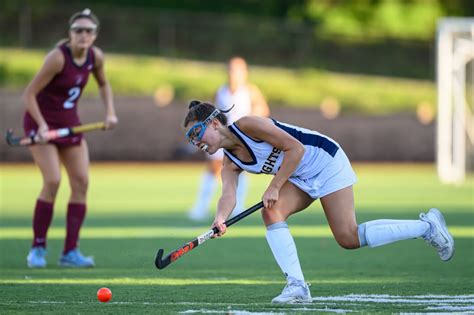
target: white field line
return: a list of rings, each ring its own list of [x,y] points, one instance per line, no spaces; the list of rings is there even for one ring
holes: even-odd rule
[[[440,311],[454,313],[470,311],[474,311],[474,295],[459,295],[455,296],[445,295],[419,295],[411,296],[389,295],[360,295],[352,294],[350,295],[322,297],[313,297],[313,302],[319,303],[328,301],[339,302],[344,302],[345,307],[349,306],[345,304],[345,302],[358,303],[375,303],[388,304],[418,306],[422,306],[427,311]]]
[[[461,304],[474,307],[474,294],[456,295],[416,295],[412,296],[390,295],[385,294],[381,295],[373,294],[348,294],[350,295],[334,296],[321,296],[313,297],[313,303],[304,304],[307,305],[321,304],[330,305],[337,305],[333,302],[351,302],[347,304],[356,305],[359,303],[379,303],[402,304],[412,304],[423,305],[427,304],[438,305]],[[165,305],[186,305],[190,306],[195,305],[203,305],[226,306],[235,305],[235,306],[268,305],[272,305],[268,302],[262,303],[236,303],[214,302],[210,303],[196,302],[166,302],[162,303],[156,302],[142,302],[120,301],[114,301],[109,304],[142,304]],[[79,301],[74,302],[70,301],[65,302],[61,301],[50,301],[39,300],[35,301],[25,301],[28,303],[47,304],[70,303],[84,303]]]
[[[440,310],[447,311],[474,311],[474,305],[466,306],[439,306],[427,307],[426,310],[431,310],[442,311]]]
[[[305,307],[301,308],[292,308],[289,310],[294,311],[308,311],[312,312],[314,311],[321,312],[340,313],[345,313],[354,312],[353,310],[343,309],[335,309],[326,307],[322,308],[314,308],[308,307]],[[324,306],[326,305],[321,305]]]
[[[181,314],[208,313],[221,314],[244,315],[251,314],[251,315],[284,314],[288,313],[284,312],[285,313],[269,311],[271,312],[256,312],[241,310],[230,309],[226,310],[221,310],[199,309],[195,309],[193,310],[189,310],[178,312]],[[302,311],[305,312],[327,312],[340,314],[344,314],[353,311],[351,310],[340,309],[320,308],[292,308],[290,309],[285,309],[285,311],[298,312]]]
[[[326,301],[349,302],[367,302],[376,303],[409,304],[416,304],[420,305],[424,304],[443,305],[449,303],[457,303],[468,304],[470,303],[474,305],[474,295],[449,296],[445,295],[438,296],[436,295],[414,296],[403,296],[381,295],[358,295],[350,294],[352,295],[319,297],[313,297],[312,301]]]
[[[313,297],[313,302],[311,303],[288,305],[283,308],[270,304],[269,301],[265,303],[229,303],[219,302],[215,303],[187,302],[143,302],[121,301],[112,301],[106,304],[117,305],[149,305],[154,307],[165,306],[177,306],[190,307],[197,306],[197,309],[191,309],[180,311],[184,314],[205,313],[209,313],[249,315],[277,314],[295,312],[341,313],[356,312],[360,312],[364,310],[367,303],[375,303],[382,306],[384,304],[394,306],[394,305],[410,307],[417,311],[438,312],[453,314],[474,314],[474,294],[454,295],[433,295],[435,294],[407,296],[382,294],[383,295],[371,294],[348,294],[350,295],[332,296],[321,296]],[[100,304],[100,302],[66,301],[29,300],[31,301],[21,301],[28,304],[55,305],[61,304],[70,305],[74,304],[81,305],[95,303]],[[18,305],[18,301],[9,301],[1,300],[0,305]],[[264,310],[255,312],[243,310],[250,307],[257,307]],[[341,304],[343,304],[344,309],[340,308]],[[240,308],[240,310],[233,308],[235,307]],[[209,307],[209,309],[203,307]]]
[[[270,312],[253,312],[249,311],[231,310],[215,310],[201,309],[198,309],[194,310],[189,310],[178,312],[181,314],[192,314],[197,313],[202,314],[200,313],[218,314],[222,314],[243,315],[250,315],[248,314],[257,315],[283,315],[286,313],[276,312],[278,313]]]
[[[110,302],[107,304],[118,305],[155,305],[153,306],[162,305],[204,305],[215,306],[220,305],[227,306],[225,310],[197,309],[193,310],[189,310],[178,312],[183,314],[204,313],[224,314],[243,315],[251,314],[254,315],[265,315],[270,314],[274,315],[285,314],[280,312],[276,308],[277,312],[253,312],[249,311],[232,309],[229,305],[240,306],[269,306],[269,303],[253,303],[247,304],[241,303],[237,304],[221,303],[210,303],[188,302],[166,303],[140,302]],[[354,310],[332,308],[328,308],[326,304],[323,304],[324,308],[318,308],[304,307],[284,309],[287,311],[321,312],[325,312],[341,314],[352,312]],[[85,302],[77,301],[66,302],[60,301],[27,301],[27,303],[32,304],[86,304]],[[0,302],[0,304],[8,304]],[[333,304],[332,302],[327,304]],[[273,309],[271,306],[269,309]]]
[[[472,295],[458,295],[454,296],[448,295],[415,295],[411,297],[416,298],[423,298],[421,299],[428,298],[457,298],[462,299],[467,298],[465,299],[474,298],[474,294],[470,294]],[[403,296],[397,296],[400,297],[405,297]],[[382,296],[384,295],[379,295]]]

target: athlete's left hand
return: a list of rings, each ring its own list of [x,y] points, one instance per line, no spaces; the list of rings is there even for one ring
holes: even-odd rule
[[[279,197],[279,189],[276,188],[271,185],[266,189],[266,190],[263,195],[262,199],[265,208],[270,208],[275,205]]]
[[[107,115],[105,119],[105,128],[108,129],[113,129],[118,124],[118,120],[117,116],[113,115]]]

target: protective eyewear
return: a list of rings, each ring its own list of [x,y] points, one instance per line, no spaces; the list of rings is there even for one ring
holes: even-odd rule
[[[95,31],[95,29],[91,28],[71,28],[71,31],[75,33],[76,34],[80,34],[84,32],[88,34],[93,34]]]
[[[217,117],[220,113],[219,109],[215,109],[204,121],[200,122],[198,122],[191,127],[186,133],[186,139],[191,143],[195,145],[197,145],[202,139],[204,135],[205,131],[207,127],[215,117]]]
[[[88,34],[96,33],[95,32],[97,28],[97,26],[96,25],[86,26],[81,26],[75,23],[70,27],[70,29],[71,31],[77,34],[81,34],[81,33],[85,32]]]

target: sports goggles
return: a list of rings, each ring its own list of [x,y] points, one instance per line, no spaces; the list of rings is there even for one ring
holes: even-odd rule
[[[85,32],[88,34],[96,33],[95,32],[97,28],[98,27],[94,24],[86,26],[81,26],[80,24],[76,23],[75,23],[71,25],[70,30],[75,33],[78,34],[82,34],[80,33]]]
[[[220,111],[216,108],[204,121],[200,122],[198,122],[191,127],[186,133],[186,139],[191,143],[196,146],[202,139],[206,129],[212,120],[220,114]]]

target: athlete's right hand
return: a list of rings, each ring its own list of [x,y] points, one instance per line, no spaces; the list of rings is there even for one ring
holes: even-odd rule
[[[48,133],[49,128],[47,124],[43,124],[39,125],[36,133],[37,137],[37,142],[42,144],[47,143],[48,139],[47,135]]]
[[[118,119],[116,115],[112,114],[108,115],[107,115],[105,119],[105,125],[107,130],[115,128],[118,123]]]
[[[262,198],[263,204],[264,202],[264,207],[268,209],[269,208],[273,207],[278,200],[279,198],[279,189],[270,185],[266,190],[263,195]]]
[[[213,228],[216,227],[219,231],[219,232],[213,235],[212,238],[219,237],[223,236],[225,234],[226,230],[226,225],[224,224],[225,220],[220,218],[216,217],[211,227]]]

